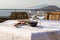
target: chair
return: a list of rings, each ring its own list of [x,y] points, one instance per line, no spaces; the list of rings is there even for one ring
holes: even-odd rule
[[[59,20],[60,18],[59,19],[60,15],[60,12],[50,12],[45,15],[47,20]]]
[[[11,16],[10,16],[12,20],[20,20],[29,21],[29,17],[27,13],[25,12],[11,12]]]

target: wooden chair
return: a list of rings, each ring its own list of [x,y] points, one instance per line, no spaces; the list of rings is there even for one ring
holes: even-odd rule
[[[29,17],[27,13],[25,12],[11,12],[11,16],[10,16],[12,20],[20,20],[29,21]]]
[[[15,13],[11,13],[10,18],[12,19],[10,20],[15,20],[16,18],[16,14]]]
[[[13,19],[29,19],[29,17],[27,13],[25,12],[11,12],[10,18],[11,17]]]
[[[46,14],[46,19],[49,20],[59,20],[60,18],[59,19],[60,15],[60,12],[50,12]]]

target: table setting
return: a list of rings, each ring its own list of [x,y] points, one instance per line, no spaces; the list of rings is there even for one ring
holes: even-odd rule
[[[29,19],[31,20],[26,23],[24,20],[18,20],[16,21],[20,22],[15,25],[17,29],[18,28],[30,27],[43,28],[58,28],[59,30],[60,26],[59,28],[60,24],[60,21],[57,21],[53,20],[55,21],[51,20],[44,20],[45,16],[41,16],[37,15],[39,16],[33,15],[32,18]]]

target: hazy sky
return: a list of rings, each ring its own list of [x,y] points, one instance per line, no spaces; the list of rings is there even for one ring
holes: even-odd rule
[[[57,5],[59,8],[60,6],[60,0],[0,0],[0,8],[3,9],[9,8],[7,9],[12,8],[14,9],[15,8],[25,9],[23,8],[28,8],[40,5],[44,4]]]

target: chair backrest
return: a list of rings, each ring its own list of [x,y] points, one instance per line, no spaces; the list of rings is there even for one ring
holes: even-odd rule
[[[11,12],[11,18],[14,19],[29,19],[29,17],[27,13],[25,12]]]
[[[46,14],[46,19],[49,20],[59,20],[60,18],[59,19],[60,15],[60,12],[50,12]]]
[[[10,18],[14,20],[15,18],[16,20],[16,14],[15,13],[11,13]]]
[[[25,12],[11,12],[11,16],[10,14],[11,20],[22,20],[26,22],[29,22],[30,21],[29,18],[28,14]]]

